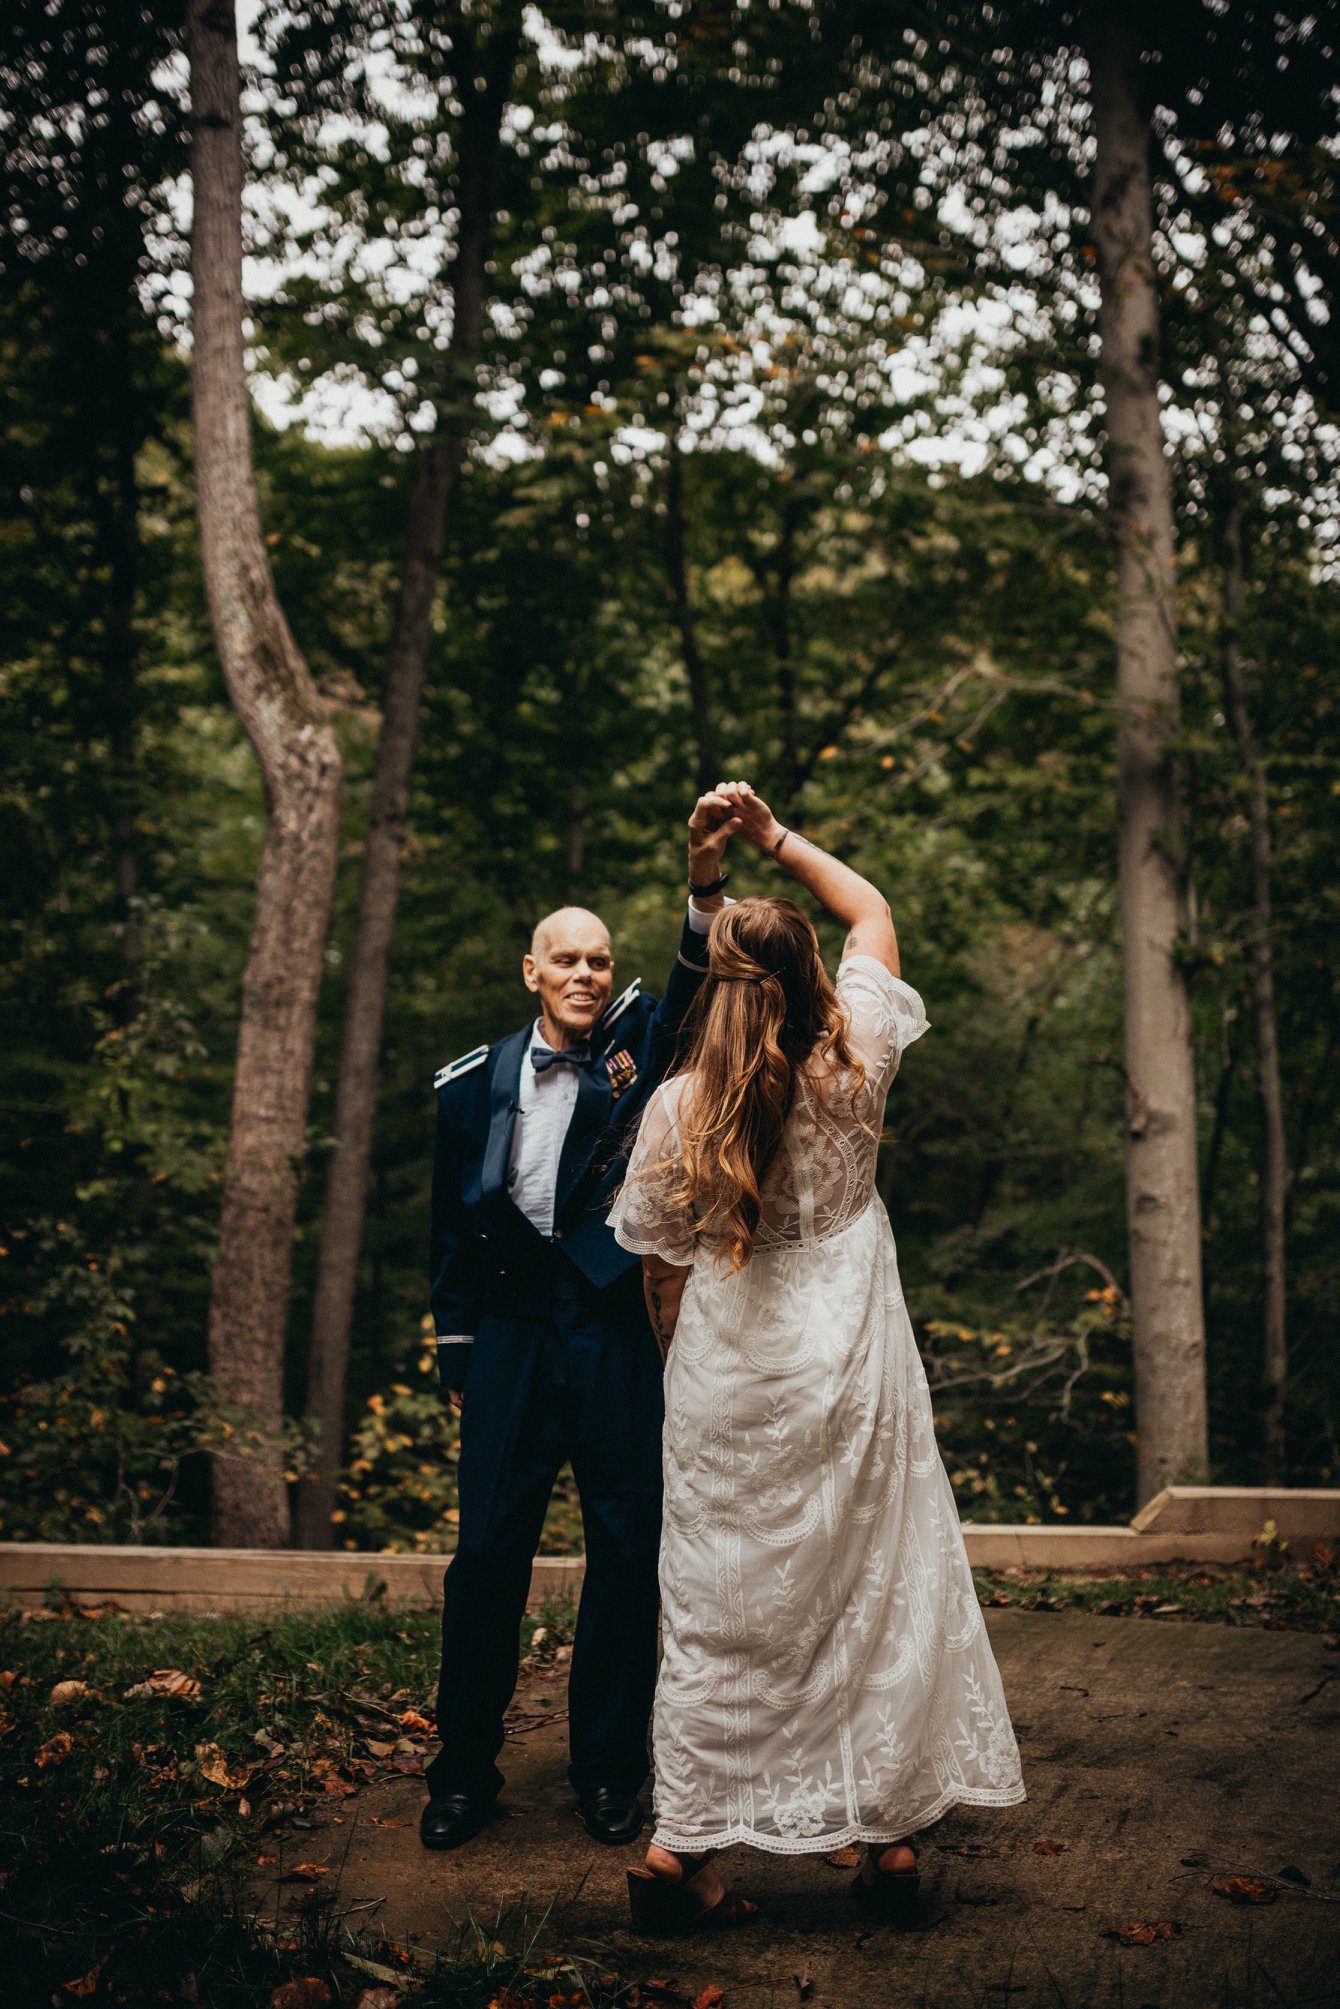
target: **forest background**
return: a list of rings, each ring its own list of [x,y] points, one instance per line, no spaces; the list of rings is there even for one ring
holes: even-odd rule
[[[336,733],[345,785],[296,1208],[276,1455],[294,1487],[322,1440],[304,1425],[347,1268],[348,1386],[337,1391],[335,1540],[353,1548],[451,1546],[456,1425],[436,1389],[423,1279],[435,1068],[526,1017],[518,964],[536,914],[576,897],[610,923],[618,984],[662,985],[681,913],[683,824],[699,785],[736,773],[883,886],[935,1029],[895,1085],[880,1176],[959,1505],[976,1519],[1123,1519],[1137,1501],[1124,1160],[1131,1117],[1123,1048],[1113,581],[1091,188],[1093,17],[1128,16],[1149,147],[1162,406],[1176,528],[1178,977],[1191,1000],[1210,1435],[1204,1477],[1328,1484],[1340,1469],[1340,1366],[1328,1337],[1340,1277],[1335,843],[1340,811],[1334,300],[1337,256],[1335,55],[1310,17],[1216,0],[1179,9],[806,5],[429,5],[426,0],[329,0],[245,19],[247,342],[261,517],[277,596]],[[0,1537],[190,1542],[209,1526],[209,1456],[249,1429],[207,1343],[235,1055],[266,805],[219,663],[202,584],[191,425],[187,54],[173,9],[112,0],[19,0],[0,31],[6,202],[0,341],[4,941],[0,975]],[[363,1228],[329,1230],[361,879],[389,957]],[[1271,1261],[1287,1285],[1287,1378],[1273,1425],[1262,1353]],[[394,725],[413,785],[404,804],[377,761]],[[423,692],[398,719],[387,693],[416,651]],[[774,876],[740,857],[732,891],[772,888]],[[368,894],[369,857],[394,864],[391,898]],[[581,1540],[561,1500],[548,1545]]]

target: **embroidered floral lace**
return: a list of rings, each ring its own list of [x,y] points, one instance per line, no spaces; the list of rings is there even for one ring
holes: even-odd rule
[[[801,1078],[782,1147],[764,1182],[762,1222],[752,1261],[732,1278],[669,1211],[659,1168],[678,1153],[677,1123],[692,1076],[675,1077],[652,1097],[611,1223],[624,1247],[691,1267],[666,1373],[665,1514],[661,1562],[664,1650],[654,1715],[657,1843],[687,1852],[744,1841],[775,1852],[822,1852],[851,1841],[897,1841],[958,1803],[1008,1805],[1024,1798],[1017,1747],[974,1590],[950,1487],[935,1442],[929,1393],[903,1301],[891,1228],[874,1186],[878,1130],[901,1052],[928,1028],[920,997],[872,958],[844,961],[837,984],[868,1079],[853,1108],[849,1084],[816,1068]]]

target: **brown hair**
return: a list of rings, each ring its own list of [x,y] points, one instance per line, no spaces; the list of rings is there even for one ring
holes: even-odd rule
[[[679,1071],[693,1073],[693,1088],[680,1117],[681,1153],[668,1182],[667,1201],[693,1219],[695,1232],[727,1255],[733,1273],[751,1260],[761,1211],[760,1184],[778,1148],[794,1100],[796,1070],[815,1053],[846,1078],[854,1103],[865,1083],[865,1068],[849,1045],[847,1016],[824,966],[814,926],[796,903],[786,898],[756,897],[741,900],[716,914],[709,937],[709,973],[690,1019],[691,1043]]]

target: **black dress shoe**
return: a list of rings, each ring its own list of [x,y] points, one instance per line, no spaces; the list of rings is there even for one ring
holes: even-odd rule
[[[419,1828],[421,1842],[426,1848],[445,1850],[459,1847],[476,1834],[488,1821],[494,1809],[494,1799],[457,1792],[438,1795],[429,1800],[422,1813]]]
[[[600,1786],[579,1794],[579,1808],[587,1831],[598,1841],[613,1845],[623,1845],[635,1839],[644,1825],[644,1810],[635,1795],[616,1788]]]

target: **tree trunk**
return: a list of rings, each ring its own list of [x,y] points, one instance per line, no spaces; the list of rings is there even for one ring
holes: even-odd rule
[[[341,763],[334,731],[278,602],[263,542],[251,457],[249,404],[244,368],[241,217],[242,159],[238,58],[233,8],[223,0],[188,0],[187,24],[192,110],[193,417],[197,506],[204,576],[214,636],[229,694],[262,773],[266,811],[253,924],[244,978],[220,1233],[209,1311],[209,1363],[231,1431],[213,1463],[212,1536],[219,1545],[277,1547],[288,1540],[289,1520],[281,1437],[283,1357],[297,1183],[304,1148],[319,989],[333,891],[340,822]]]
[[[103,698],[110,753],[107,821],[111,846],[116,935],[124,970],[113,1000],[117,1022],[127,1024],[137,1013],[142,941],[135,901],[139,888],[135,811],[138,793],[135,611],[140,557],[136,457],[138,443],[129,333],[123,321],[109,336],[113,352],[109,374],[120,391],[109,414],[113,441],[113,470],[101,503],[100,537],[107,560],[107,585],[103,651]]]
[[[776,593],[770,609],[781,729],[781,817],[787,823],[797,817],[799,810],[800,774],[796,684],[791,625],[791,592],[795,569],[795,535],[799,510],[793,498],[784,500],[775,559]]]
[[[1222,668],[1227,713],[1249,789],[1253,916],[1250,963],[1257,1043],[1257,1076],[1263,1123],[1261,1209],[1264,1285],[1264,1442],[1267,1483],[1283,1483],[1286,1462],[1285,1393],[1288,1360],[1286,1325],[1286,1201],[1288,1170],[1274,985],[1271,906],[1271,840],[1267,780],[1256,748],[1241,670],[1242,508],[1236,492],[1229,502],[1225,523],[1224,621]]]
[[[689,685],[695,747],[695,777],[699,793],[709,791],[721,777],[712,719],[706,667],[699,647],[688,584],[683,493],[682,454],[672,429],[667,441],[668,454],[665,483],[665,557],[684,666]]]
[[[452,28],[457,87],[463,108],[460,152],[459,229],[450,282],[453,310],[449,363],[458,386],[438,434],[417,456],[388,663],[386,694],[360,878],[358,917],[349,975],[335,1111],[335,1136],[322,1223],[308,1369],[307,1418],[315,1433],[314,1461],[297,1489],[296,1539],[305,1549],[330,1547],[344,1432],[348,1363],[366,1211],[386,1001],[418,728],[449,506],[464,458],[486,303],[501,124],[521,39],[515,12],[489,38],[483,91],[477,90],[474,44],[459,21]]]
[[[1168,1483],[1204,1476],[1208,1455],[1194,1060],[1187,986],[1176,956],[1183,919],[1175,743],[1179,722],[1171,484],[1158,402],[1158,306],[1153,269],[1148,121],[1139,101],[1139,40],[1123,0],[1105,0],[1087,15],[1095,138],[1093,224],[1101,291],[1101,372],[1106,404],[1109,522],[1115,555],[1117,614],[1119,884],[1123,942],[1127,1100],[1127,1195],[1135,1372],[1138,1496],[1142,1503]]]

